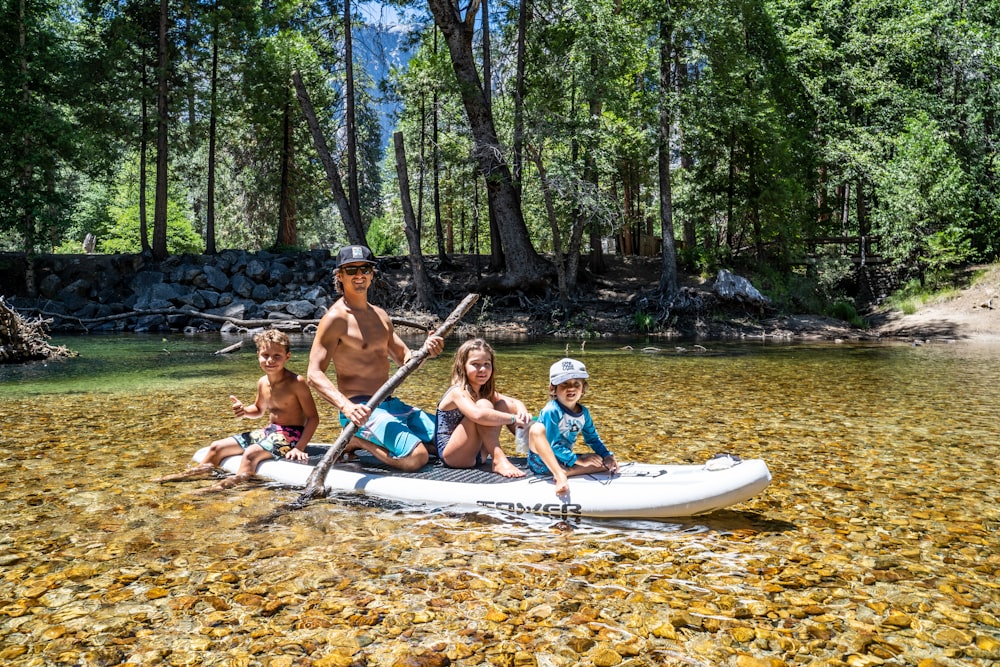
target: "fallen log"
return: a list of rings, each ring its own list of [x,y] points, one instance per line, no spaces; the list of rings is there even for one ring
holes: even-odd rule
[[[300,330],[309,325],[318,325],[320,319],[242,319],[187,309],[170,309],[136,310],[118,314],[91,318],[80,318],[75,316],[38,309],[28,309],[40,315],[53,319],[57,318],[77,323],[84,331],[89,333],[88,325],[101,324],[109,322],[152,315],[183,315],[223,323],[229,323],[234,326],[247,329],[260,328],[273,328],[287,330]],[[429,332],[430,326],[402,318],[392,318],[393,324]]]

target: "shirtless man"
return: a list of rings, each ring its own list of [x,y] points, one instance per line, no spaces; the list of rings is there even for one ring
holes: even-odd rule
[[[401,366],[408,362],[412,353],[394,330],[391,320],[386,311],[368,303],[368,291],[374,278],[375,258],[367,247],[354,245],[343,248],[339,253],[333,280],[343,297],[335,302],[320,321],[310,353],[307,376],[308,385],[322,398],[340,411],[341,424],[353,423],[359,428],[348,446],[348,451],[363,449],[385,464],[406,471],[416,471],[427,463],[435,427],[434,419],[422,410],[409,406],[399,399],[390,397],[374,408],[366,403],[389,379],[390,360]],[[431,358],[439,355],[445,346],[442,337],[431,334],[426,341]],[[332,361],[336,375],[336,386],[326,374]]]
[[[315,432],[320,421],[314,400],[305,379],[285,367],[291,355],[289,337],[284,333],[273,328],[254,335],[259,365],[265,374],[258,380],[254,403],[245,406],[236,396],[230,396],[232,410],[235,417],[254,419],[269,414],[269,423],[266,427],[245,432],[212,442],[206,456],[200,464],[182,472],[159,478],[157,482],[172,482],[199,479],[211,475],[216,467],[228,456],[243,454],[236,474],[200,491],[217,491],[233,487],[250,479],[261,462],[271,459],[303,462],[309,460],[305,448]]]

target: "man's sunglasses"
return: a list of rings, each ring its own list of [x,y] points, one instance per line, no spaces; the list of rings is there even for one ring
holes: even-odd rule
[[[355,276],[359,272],[363,275],[371,275],[373,272],[373,267],[366,265],[364,266],[348,266],[341,269],[346,275],[351,276]]]

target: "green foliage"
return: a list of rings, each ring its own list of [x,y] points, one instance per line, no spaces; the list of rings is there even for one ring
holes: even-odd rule
[[[811,268],[810,274],[815,282],[815,288],[819,296],[829,302],[837,303],[843,296],[843,287],[846,281],[850,279],[855,272],[855,267],[850,259],[831,252],[821,254]]]
[[[702,3],[596,0],[533,3],[527,27],[521,205],[534,248],[551,252],[558,237],[564,251],[575,230],[590,234],[635,240],[660,233],[657,150],[661,110],[669,115],[672,213],[686,244],[678,253],[679,267],[711,277],[722,266],[754,266],[779,302],[789,308],[849,313],[845,289],[851,266],[835,254],[808,257],[815,263],[789,270],[817,237],[868,236],[896,268],[915,270],[929,286],[945,283],[950,270],[967,262],[993,258],[1000,247],[1000,179],[996,178],[997,21],[994,3],[802,0]],[[343,151],[344,101],[343,24],[336,4],[302,0],[266,4],[229,0],[222,4],[171,5],[169,191],[172,247],[195,248],[187,228],[204,235],[208,221],[208,120],[217,119],[214,225],[218,247],[270,248],[277,238],[279,198],[284,187],[297,229],[296,246],[339,245],[346,235],[290,82],[291,71],[301,72],[343,178],[347,172]],[[85,233],[96,233],[102,249],[134,249],[137,196],[135,156],[145,139],[151,190],[155,148],[139,114],[145,100],[147,121],[154,120],[156,4],[73,3],[33,0],[0,9],[0,85],[0,218],[0,249],[78,249]],[[403,133],[423,251],[490,252],[488,201],[446,42],[426,23],[412,33],[413,56],[382,93],[401,104],[396,127]],[[362,219],[369,222],[369,242],[381,255],[407,252],[398,218],[393,159],[383,158],[374,82],[361,65],[365,48],[354,25]],[[514,147],[516,3],[492,6],[492,111],[501,145]],[[670,82],[659,82],[661,21],[670,28]],[[219,47],[216,99],[210,98],[212,45]],[[535,158],[545,170],[547,203]]]
[[[647,333],[652,331],[655,325],[655,317],[652,315],[641,310],[637,310],[633,315],[633,323],[637,332],[642,333]]]
[[[881,250],[901,265],[921,261],[937,270],[967,260],[973,253],[962,231],[969,226],[972,216],[969,184],[956,156],[937,123],[924,112],[906,121],[905,129],[894,141],[894,153],[877,174],[881,205],[872,213],[876,232],[882,235]]]
[[[952,270],[969,262],[975,254],[970,241],[963,229],[955,226],[933,233],[926,241],[925,254],[920,257],[920,261],[927,267],[927,272],[932,284],[939,284]]]
[[[107,230],[108,238],[98,238],[98,251],[105,253],[139,253],[142,249],[140,238],[139,211],[137,203],[122,207],[114,206],[110,208],[111,224]],[[167,249],[170,254],[201,253],[204,249],[204,243],[191,226],[189,216],[177,202],[170,200],[167,206]]]
[[[786,273],[767,265],[759,265],[752,281],[782,310],[794,313],[819,313],[847,321],[856,326],[864,326],[853,301],[847,296],[845,287],[853,276],[854,269],[851,260],[829,253],[818,258],[811,264],[797,266]]]
[[[379,256],[408,254],[404,229],[401,223],[393,222],[383,217],[373,220],[366,233],[367,244],[374,254]]]
[[[861,328],[865,326],[864,320],[858,313],[853,303],[845,300],[838,300],[826,306],[822,312],[826,315],[842,320],[856,327]]]
[[[942,279],[936,286],[932,287],[923,282],[918,277],[909,281],[885,300],[883,307],[893,310],[898,310],[905,314],[913,314],[923,305],[939,299],[946,299],[957,295],[959,289],[953,284],[949,284],[949,280]],[[954,280],[954,273],[950,278]]]

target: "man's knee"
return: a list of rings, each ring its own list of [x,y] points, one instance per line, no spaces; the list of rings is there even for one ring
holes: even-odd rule
[[[400,464],[400,469],[406,472],[414,472],[426,465],[429,460],[429,455],[425,446],[421,443],[407,456],[398,460]]]

